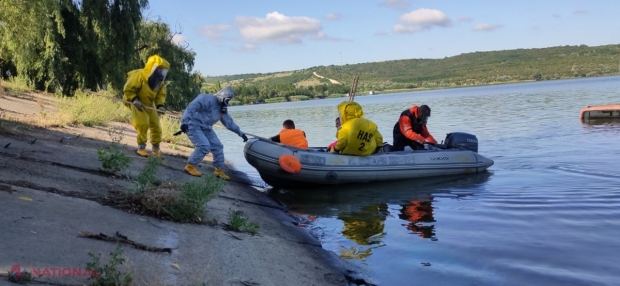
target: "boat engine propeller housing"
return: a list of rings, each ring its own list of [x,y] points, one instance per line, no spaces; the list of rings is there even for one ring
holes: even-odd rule
[[[447,149],[460,149],[472,151],[478,153],[478,141],[475,135],[463,132],[455,132],[451,133],[447,133],[444,143]]]

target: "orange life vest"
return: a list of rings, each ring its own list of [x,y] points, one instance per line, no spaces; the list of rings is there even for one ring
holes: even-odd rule
[[[280,143],[287,145],[292,146],[303,149],[307,149],[308,147],[308,142],[304,135],[303,131],[298,129],[282,129],[279,134],[280,138]]]

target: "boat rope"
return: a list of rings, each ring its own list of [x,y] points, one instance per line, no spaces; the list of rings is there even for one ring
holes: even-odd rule
[[[171,118],[181,121],[181,117],[182,115],[177,112],[166,111],[162,111],[157,109],[153,107],[145,106],[143,104],[143,108],[144,108],[165,114]],[[100,94],[95,92],[89,92],[89,95],[90,94],[106,98],[115,101],[127,104],[133,104],[132,102],[109,96]],[[244,133],[244,134],[257,138],[267,140],[269,139],[260,136],[245,132]],[[212,125],[212,126],[217,128],[224,129],[229,129],[224,126],[217,124]]]

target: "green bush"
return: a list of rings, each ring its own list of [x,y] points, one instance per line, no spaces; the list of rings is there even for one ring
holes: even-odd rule
[[[2,86],[4,91],[5,92],[10,95],[16,96],[20,96],[21,95],[27,91],[32,89],[27,82],[27,80],[21,77],[17,76],[16,77],[12,77],[7,81],[1,79],[1,76],[0,79],[0,86]]]
[[[224,181],[211,174],[205,174],[202,178],[182,183],[173,183],[163,184],[158,187],[147,190],[139,194],[139,198],[143,206],[156,216],[162,216],[174,221],[183,222],[194,222],[201,223],[205,222],[206,203],[217,195],[222,189],[224,185]]]
[[[180,192],[167,206],[163,206],[163,211],[176,221],[183,222],[203,222],[204,219],[206,203],[219,194],[224,185],[224,181],[219,179],[213,175],[205,175],[200,179],[187,182],[180,185]]]
[[[123,252],[119,244],[117,244],[115,251],[110,253],[110,259],[109,263],[102,266],[100,266],[100,259],[101,255],[97,256],[91,252],[87,253],[94,261],[87,263],[87,268],[93,275],[87,280],[91,281],[89,285],[96,286],[127,286],[132,285],[133,277],[128,273],[122,273],[116,268],[126,261],[121,256]]]
[[[275,98],[271,98],[265,99],[266,104],[267,103],[271,103],[286,102],[286,98],[282,97],[277,97]]]
[[[294,96],[290,96],[290,100],[293,101],[301,101],[308,100],[309,98],[308,96],[302,95],[296,95]]]
[[[349,95],[347,94],[330,94],[332,95],[328,95],[327,98],[336,98],[345,97]]]
[[[159,168],[163,163],[161,157],[151,156],[147,158],[147,162],[145,166],[137,177],[134,181],[134,189],[138,194],[146,190],[154,187],[158,185],[159,181],[156,176]]]
[[[113,173],[126,170],[132,160],[124,154],[122,150],[118,144],[114,143],[110,147],[102,148],[97,150],[98,157],[102,164],[103,169],[109,172]]]
[[[242,211],[238,210],[235,211],[231,210],[228,219],[228,224],[230,228],[235,231],[244,231],[253,234],[257,234],[260,228],[258,222],[254,221],[250,222],[244,215]]]

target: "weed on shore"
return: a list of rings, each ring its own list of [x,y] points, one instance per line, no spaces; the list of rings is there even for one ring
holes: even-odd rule
[[[144,191],[154,188],[161,183],[157,178],[157,172],[159,168],[163,163],[162,158],[154,156],[148,156],[147,162],[145,166],[139,174],[134,181],[134,193],[138,195],[142,195]]]
[[[219,194],[225,185],[224,181],[211,174],[205,174],[201,178],[182,183],[160,182],[157,178],[157,172],[162,163],[162,159],[157,157],[152,156],[148,158],[146,165],[134,181],[134,190],[129,195],[137,199],[141,204],[145,211],[159,217],[163,217],[173,221],[195,223],[205,223],[206,203]]]
[[[132,159],[124,154],[123,150],[120,143],[122,141],[124,128],[109,127],[108,134],[112,142],[110,146],[98,149],[97,152],[99,160],[102,162],[102,166],[105,171],[113,173],[117,172],[126,171]]]
[[[249,221],[249,219],[245,217],[242,211],[238,210],[234,210],[230,209],[228,220],[228,225],[231,230],[238,231],[242,231],[247,232],[251,234],[255,234],[259,232],[260,226],[257,221]]]
[[[125,258],[121,257],[123,253],[121,246],[117,243],[115,251],[110,252],[110,258],[108,263],[100,266],[100,259],[102,255],[98,256],[91,252],[87,253],[92,259],[92,261],[88,263],[86,267],[93,275],[88,280],[90,281],[89,285],[94,286],[127,286],[132,285],[133,278],[131,274],[120,272],[117,268],[125,262]]]
[[[225,184],[224,181],[210,174],[206,174],[199,179],[181,183],[171,183],[163,184],[158,187],[144,191],[141,195],[141,200],[145,208],[159,216],[169,217],[172,221],[183,222],[205,223],[206,203],[219,194]]]

